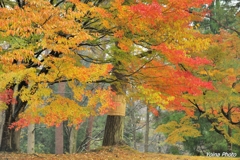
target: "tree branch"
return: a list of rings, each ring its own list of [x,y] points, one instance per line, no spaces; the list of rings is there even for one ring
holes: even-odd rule
[[[197,103],[192,101],[193,100],[188,99],[188,101],[196,107],[200,113],[205,113],[205,111],[201,110]]]
[[[230,31],[236,32],[240,37],[240,31],[236,30],[235,28],[224,25],[220,22],[214,18],[210,16],[205,16],[205,17],[210,19],[217,23],[219,26],[225,29],[232,30]]]

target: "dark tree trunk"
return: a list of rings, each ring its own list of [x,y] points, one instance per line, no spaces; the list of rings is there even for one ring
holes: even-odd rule
[[[19,94],[16,98],[12,96],[16,101],[16,103],[8,104],[8,108],[5,111],[5,118],[3,126],[2,139],[1,144],[0,151],[17,152],[21,151],[20,150],[20,136],[21,130],[16,131],[15,129],[10,129],[9,126],[13,123],[18,121],[19,119],[19,114],[23,111],[27,104],[27,102],[22,102],[19,96]],[[27,82],[23,81],[21,83],[11,88],[13,89],[14,87],[14,92],[16,91],[20,91],[22,87],[27,86]]]
[[[23,7],[25,4],[25,0],[17,0],[17,3],[20,8],[24,8]]]
[[[2,136],[3,132],[3,128],[5,121],[5,111],[1,111],[0,114],[0,146],[1,148]]]
[[[114,116],[108,115],[107,118],[105,129],[104,137],[102,146],[110,146],[124,144],[123,137],[124,120],[124,116]]]
[[[2,151],[13,152],[19,152],[20,150],[20,130],[16,131],[13,129],[9,129],[9,125],[14,122],[15,122],[12,116],[12,108],[11,106],[6,110],[5,111],[5,121],[3,127],[2,139],[1,146],[0,150]]]
[[[227,149],[230,154],[232,151],[232,144],[228,139],[227,142]],[[229,102],[228,107],[228,111],[227,116],[230,121],[231,119],[231,105]],[[232,128],[231,130],[230,126],[228,126],[228,133],[229,137],[232,137]]]
[[[227,149],[230,154],[232,151],[232,144],[228,139],[227,142]],[[232,130],[228,125],[228,131],[229,137],[232,137]]]
[[[124,140],[123,139],[124,121],[125,117],[125,113],[124,114],[120,113],[121,114],[108,115],[107,117],[104,134],[103,143],[102,145],[105,146],[109,146],[125,144]],[[126,102],[126,98],[122,95],[125,95],[126,91],[126,84],[123,83],[126,82],[127,82],[127,80],[125,76],[121,73],[118,70],[119,66],[121,66],[121,62],[119,60],[118,63],[112,70],[114,76],[115,75],[117,79],[121,81],[122,83],[116,84],[112,84],[111,87],[112,91],[114,91],[115,92],[117,96],[113,98],[115,102],[117,100],[121,107],[124,107],[124,112],[125,112]],[[117,42],[116,45],[117,47]]]

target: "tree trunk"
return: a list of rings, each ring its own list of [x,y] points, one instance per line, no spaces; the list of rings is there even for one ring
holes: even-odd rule
[[[27,153],[31,154],[35,152],[34,150],[35,146],[35,130],[34,132],[35,128],[35,125],[34,124],[30,124],[28,127],[28,134],[27,149]]]
[[[90,149],[91,139],[92,135],[92,131],[94,118],[95,117],[91,116],[88,118],[88,124],[86,132],[86,140],[87,138],[86,146],[86,150],[89,151]]]
[[[3,112],[0,112],[0,148],[1,146],[2,139],[3,133],[3,128],[5,120],[5,111],[1,111]]]
[[[75,128],[75,126],[72,126],[71,128],[69,142],[69,152],[70,154],[75,153],[76,153],[76,147],[77,137],[78,129]]]
[[[0,151],[17,152],[21,151],[20,150],[20,135],[21,131],[20,128],[17,132],[15,129],[9,129],[9,126],[13,123],[18,121],[19,119],[19,114],[22,113],[27,104],[27,102],[24,102],[21,100],[19,95],[15,96],[14,96],[12,92],[12,95],[8,95],[8,96],[13,97],[12,102],[11,104],[7,104],[8,108],[4,111],[6,113],[4,114],[5,118],[4,123],[2,129],[3,129],[1,143]],[[23,81],[17,85],[11,88],[14,89],[14,92],[19,91],[20,91],[22,87],[27,87],[27,83],[24,81]]]
[[[124,120],[124,116],[116,116],[108,115],[107,118],[105,129],[103,143],[102,145],[105,146],[111,146],[120,144],[124,144],[123,138]]]
[[[145,109],[147,109],[146,112],[146,123],[145,136],[144,151],[147,152],[148,152],[149,140],[149,116],[148,107]]]
[[[9,129],[9,125],[14,122],[15,122],[13,118],[12,117],[12,108],[10,105],[6,111],[5,109],[5,121],[3,127],[3,129],[2,138],[0,151],[15,152],[19,152],[20,150],[20,136],[21,130],[16,131],[13,129]]]
[[[227,141],[227,150],[230,154],[232,151],[232,144],[228,139]],[[228,131],[229,137],[232,137],[232,130],[228,125]]]
[[[63,154],[63,123],[61,123],[60,126],[56,127],[55,128],[55,154]]]
[[[61,123],[60,126],[56,127],[55,128],[55,153],[58,154],[63,154],[63,123]],[[64,82],[60,82],[58,85],[58,92],[61,96],[65,96],[65,89],[66,83]]]
[[[232,151],[232,144],[228,139],[227,142],[227,149],[230,154]],[[229,120],[231,119],[231,105],[229,102],[228,107],[228,111],[227,115]],[[232,137],[232,128],[231,130],[230,126],[228,126],[228,133],[229,137]]]
[[[132,126],[131,129],[132,127],[131,131],[132,129],[133,139],[133,145],[134,149],[138,150],[137,149],[136,140],[136,120],[135,116],[136,106],[134,105],[134,101],[132,98],[130,102],[131,110],[130,114],[131,116],[131,122]]]
[[[120,106],[117,106],[116,110],[109,114],[107,117],[105,128],[103,143],[102,145],[104,146],[108,146],[125,144],[123,140],[124,121],[125,113],[126,101],[125,96],[121,95],[123,94],[119,94],[112,98]],[[117,86],[112,86],[113,90],[117,91],[117,88],[113,88]]]
[[[126,84],[122,83],[118,85],[114,84],[111,85],[112,92],[113,90],[116,94],[116,96],[112,98],[118,103],[119,103],[120,107],[125,107],[121,109],[120,112],[112,115],[108,115],[107,117],[104,134],[103,143],[102,145],[105,146],[109,146],[125,144],[124,140],[123,139],[124,121],[125,117],[126,102],[126,98],[127,97],[123,96],[126,92]],[[121,64],[120,60],[119,63],[112,69],[113,75],[115,75],[117,79],[123,81],[121,82],[126,82],[127,80],[125,76],[124,78],[124,75],[116,71]],[[121,112],[122,110],[124,113],[123,115]]]
[[[1,147],[0,151],[15,152],[19,152],[20,150],[20,136],[21,130],[16,131],[13,129],[9,129],[7,124],[5,122],[4,128],[3,126],[3,131]]]
[[[132,129],[133,133],[133,145],[134,149],[137,149],[136,140],[136,121],[134,112],[132,112],[132,116],[133,126],[133,131]]]

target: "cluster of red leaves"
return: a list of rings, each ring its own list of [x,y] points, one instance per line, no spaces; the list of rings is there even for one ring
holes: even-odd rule
[[[148,106],[149,111],[155,115],[153,116],[159,116],[159,112],[158,111],[155,107],[151,106]]]
[[[180,64],[178,63],[184,64],[191,67],[195,67],[193,68],[203,65],[209,64],[213,63],[209,60],[205,58],[202,58],[198,57],[192,58],[187,56],[185,51],[181,50],[177,50],[173,48],[170,48],[165,44],[164,43],[157,46],[152,46],[152,50],[153,49],[160,51],[165,55],[168,60],[174,64]]]
[[[16,126],[17,126],[16,130],[18,130],[18,129],[26,127],[30,125],[32,123],[28,122],[30,121],[25,118],[22,118],[20,119],[16,122],[11,123],[11,126],[10,124],[8,128],[10,129],[14,129],[15,127]]]
[[[16,101],[13,97],[13,90],[11,89],[6,89],[4,92],[0,93],[0,101],[7,104],[8,106],[8,104],[12,104],[16,103]]]
[[[161,98],[168,101],[168,97],[170,96],[174,96],[175,98],[174,99],[169,101],[169,104],[165,106],[169,109],[180,110],[186,110],[186,108],[182,105],[188,101],[181,95],[186,94],[190,94],[194,96],[197,96],[202,94],[202,89],[206,89],[213,90],[213,86],[211,82],[207,82],[195,76],[190,72],[184,71],[179,69],[177,70],[173,66],[162,64],[157,61],[152,61],[151,63],[147,64],[145,68],[140,72],[145,75],[146,75],[150,73],[154,73],[153,76],[144,77],[146,78],[146,80],[144,84],[144,88],[151,88],[151,89],[160,91],[162,93]],[[148,79],[151,79],[151,82],[149,83]]]
[[[131,6],[130,9],[131,10],[138,15],[142,16],[144,18],[152,19],[153,21],[158,18],[162,16],[162,6],[158,5],[160,4],[158,3],[154,0],[151,4],[145,4],[141,3],[134,5]]]

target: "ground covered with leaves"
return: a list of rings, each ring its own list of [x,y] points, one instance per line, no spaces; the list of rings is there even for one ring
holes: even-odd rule
[[[126,146],[119,146],[117,147],[102,147],[98,149],[83,153],[75,154],[65,154],[61,155],[51,154],[36,154],[14,153],[0,153],[0,159],[3,160],[26,160],[30,159],[39,160],[204,160],[202,159],[207,160],[209,159],[214,160],[224,159],[225,160],[240,159],[240,158],[234,158],[228,157],[230,158],[222,157],[214,157],[194,156],[172,155],[168,154],[150,153],[142,153],[132,149],[130,147]]]

